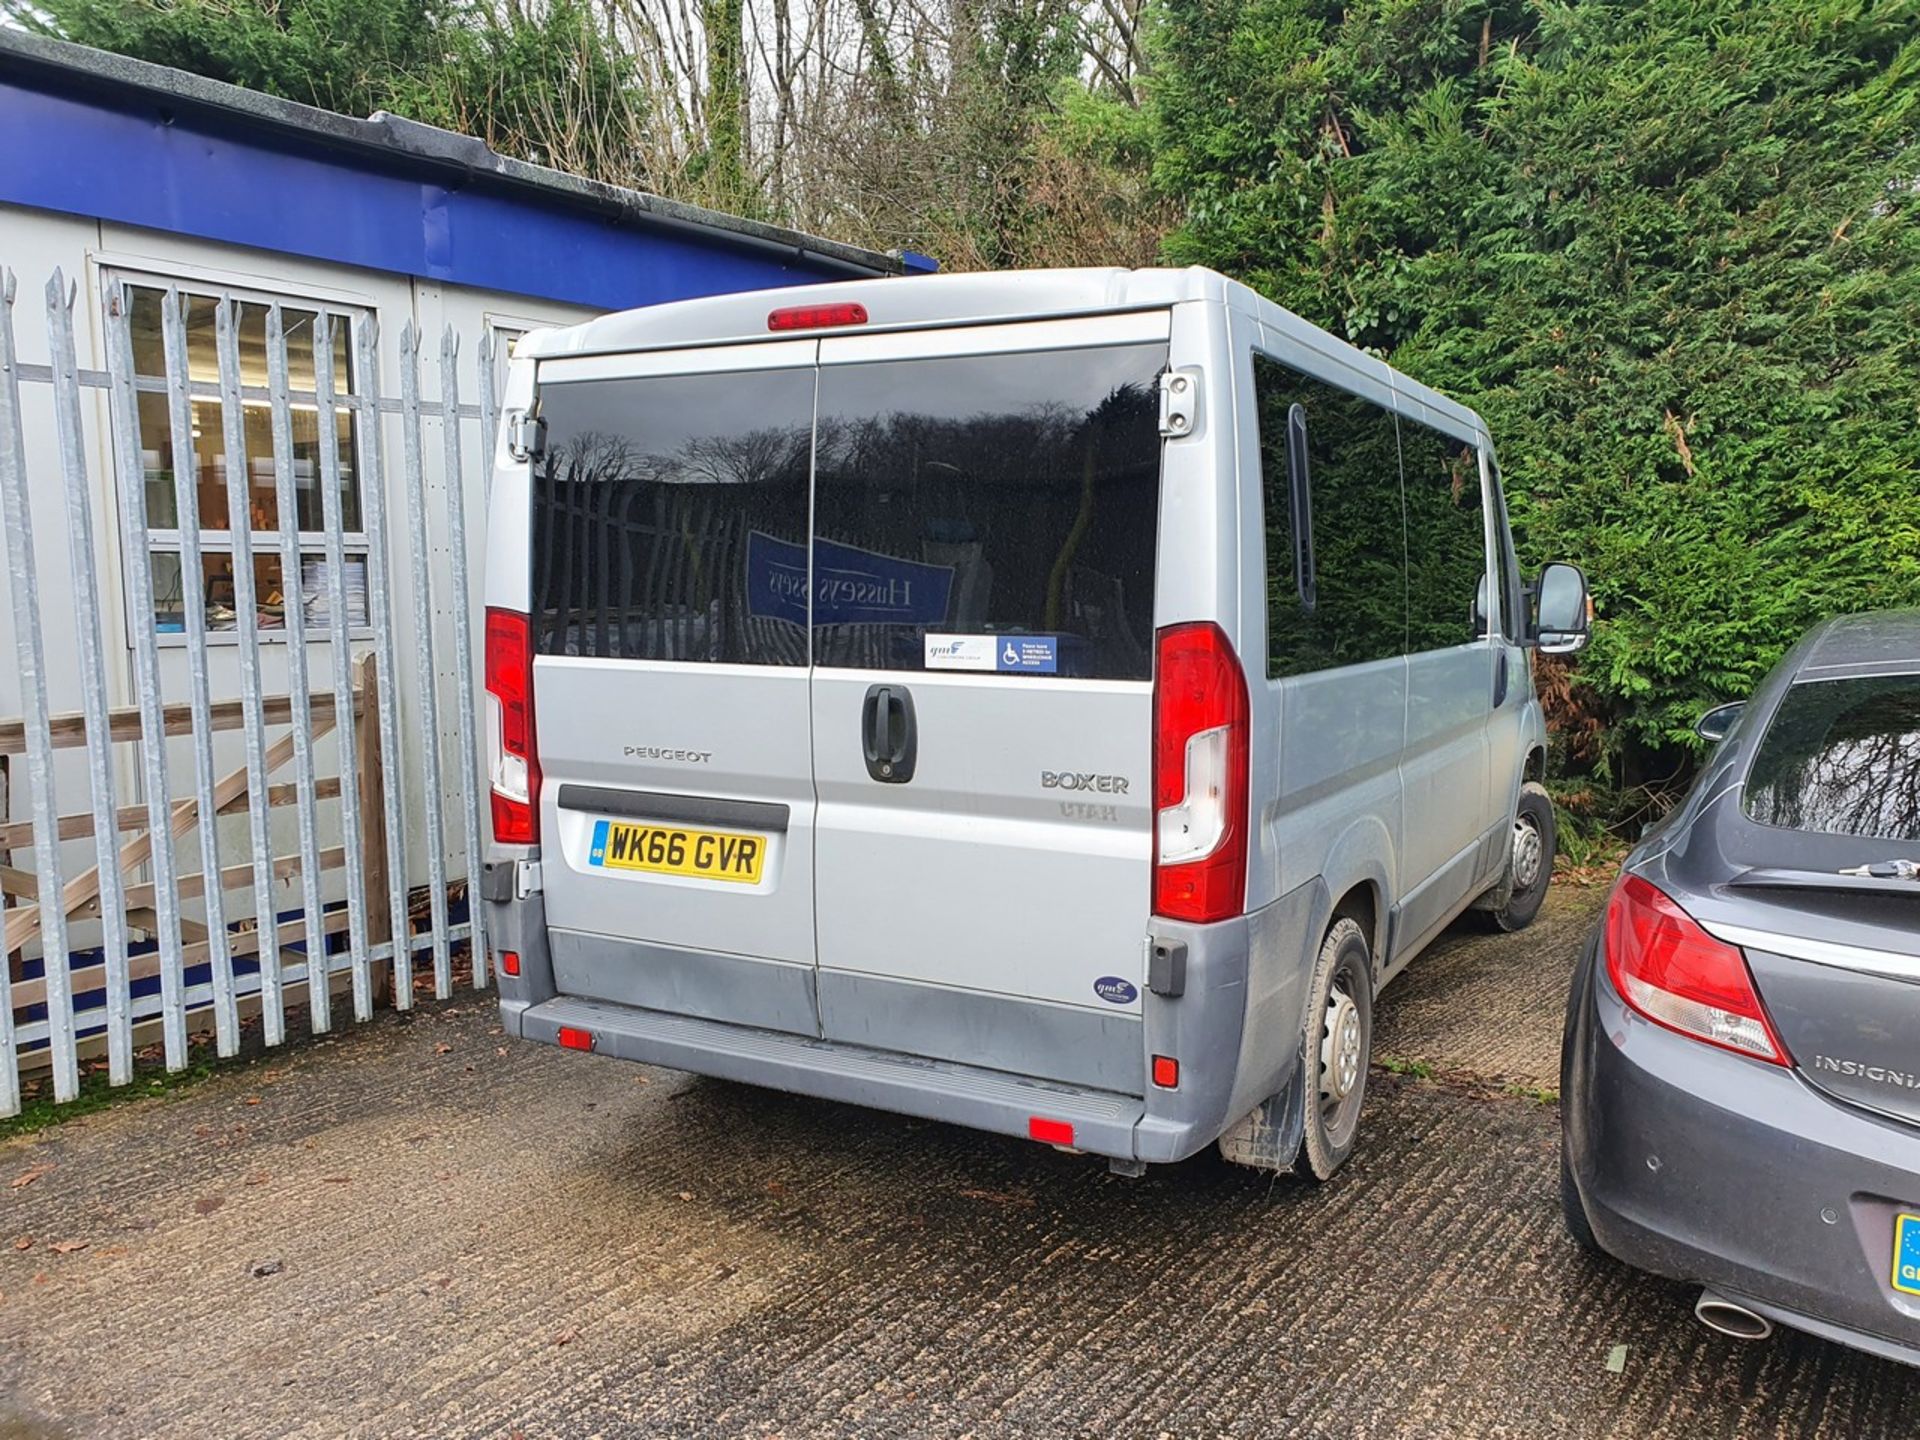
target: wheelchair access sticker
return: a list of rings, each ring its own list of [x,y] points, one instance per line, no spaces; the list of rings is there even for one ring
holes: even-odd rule
[[[1052,635],[963,635],[927,633],[924,638],[924,663],[928,669],[988,671],[1002,673],[1058,674],[1059,637]]]

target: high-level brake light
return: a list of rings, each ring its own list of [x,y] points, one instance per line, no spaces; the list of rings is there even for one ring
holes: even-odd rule
[[[1709,934],[1670,897],[1640,876],[1626,875],[1610,896],[1605,928],[1606,961],[1613,986],[1632,1009],[1657,1024],[1701,1041],[1775,1064],[1788,1065],[1787,1053],[1762,1005],[1741,950]]]
[[[773,310],[768,317],[768,331],[778,332],[841,327],[867,324],[869,316],[866,308],[858,302],[842,302],[807,306],[791,307]]]

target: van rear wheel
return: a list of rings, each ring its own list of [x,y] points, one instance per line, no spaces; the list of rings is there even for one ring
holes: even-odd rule
[[[1300,1169],[1315,1180],[1326,1181],[1350,1156],[1357,1140],[1371,1051],[1372,961],[1368,939],[1360,925],[1344,915],[1335,920],[1322,944],[1316,965],[1308,1019],[1307,1073],[1311,1083],[1303,1088],[1304,1132]]]

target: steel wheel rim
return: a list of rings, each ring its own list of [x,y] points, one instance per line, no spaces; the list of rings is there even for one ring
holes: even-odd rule
[[[1531,816],[1523,814],[1515,818],[1513,830],[1513,865],[1514,887],[1516,891],[1529,891],[1539,879],[1544,847],[1539,825]]]
[[[1355,1132],[1364,1092],[1365,1062],[1369,1022],[1356,996],[1361,994],[1351,957],[1342,961],[1330,982],[1327,1005],[1322,1015],[1317,1082],[1321,1122],[1329,1143],[1337,1148],[1346,1144]]]

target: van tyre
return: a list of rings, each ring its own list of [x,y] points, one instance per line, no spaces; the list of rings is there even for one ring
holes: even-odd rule
[[[1352,918],[1338,917],[1328,931],[1317,958],[1310,998],[1304,1092],[1304,1134],[1299,1169],[1317,1181],[1328,1180],[1351,1155],[1357,1139],[1371,1053],[1372,959],[1366,933]]]
[[[1552,801],[1544,787],[1537,782],[1523,783],[1513,823],[1513,836],[1508,859],[1510,891],[1506,904],[1489,912],[1494,929],[1509,933],[1525,929],[1537,917],[1551,882],[1557,838],[1556,819]]]

